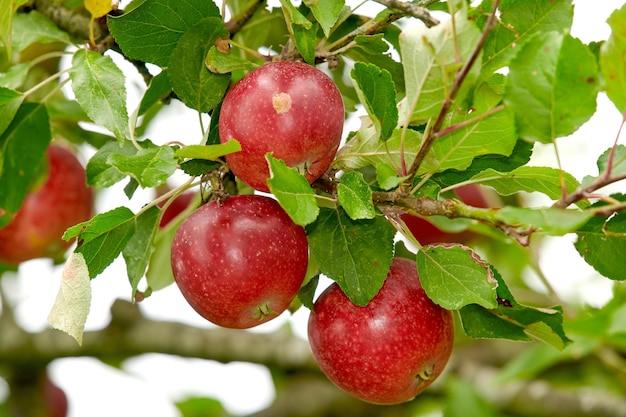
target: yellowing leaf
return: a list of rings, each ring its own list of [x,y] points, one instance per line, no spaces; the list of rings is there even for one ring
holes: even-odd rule
[[[55,328],[64,332],[71,336],[81,345],[86,320],[90,309],[91,299],[91,290],[89,273],[86,262],[82,254],[74,252],[69,258],[63,270],[61,285],[54,304],[48,318],[49,323]]]
[[[111,0],[85,0],[84,3],[85,7],[91,14],[94,19],[100,18],[108,13],[112,9],[111,4]]]

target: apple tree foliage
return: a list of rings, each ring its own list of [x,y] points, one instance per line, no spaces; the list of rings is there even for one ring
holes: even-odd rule
[[[138,188],[160,188],[176,173],[188,180],[136,212],[123,205],[67,230],[64,237],[77,239],[78,245],[68,257],[60,295],[50,314],[51,324],[81,341],[91,297],[90,279],[98,278],[119,255],[127,266],[130,299],[140,299],[173,283],[168,254],[174,232],[182,218],[160,229],[161,202],[200,184],[205,199],[212,191],[253,192],[230,175],[223,157],[240,149],[236,141],[220,144],[216,119],[228,88],[247,72],[271,60],[300,60],[323,69],[335,81],[343,96],[347,120],[357,120],[327,173],[310,186],[301,174],[269,154],[270,190],[294,221],[306,228],[310,249],[309,283],[301,290],[301,304],[310,307],[318,274],[333,279],[356,305],[366,305],[382,286],[394,255],[414,258],[427,296],[444,308],[456,311],[462,330],[469,338],[545,342],[533,345],[506,367],[507,377],[527,377],[601,349],[610,351],[621,375],[605,383],[622,397],[626,391],[626,319],[624,281],[626,277],[626,195],[604,193],[603,188],[626,180],[626,146],[618,140],[621,126],[609,126],[601,134],[617,136],[611,148],[594,150],[598,169],[579,180],[561,168],[530,164],[536,144],[551,145],[555,150],[595,114],[597,95],[605,93],[619,112],[626,115],[626,6],[614,11],[608,20],[612,34],[604,41],[586,44],[570,34],[574,7],[571,0],[396,1],[377,0],[379,12],[369,18],[343,0],[281,1],[269,6],[262,1],[225,0],[223,5],[207,0],[133,0],[121,11],[107,0],[19,1],[1,0],[0,5],[0,37],[3,47],[0,69],[0,227],[7,224],[20,207],[51,138],[62,138],[93,151],[86,167],[88,185],[101,190],[123,181],[129,200]],[[536,255],[544,236],[573,237],[576,251],[597,273],[614,282],[614,297],[602,310],[563,304],[553,292],[533,299],[523,276],[528,269],[538,270]],[[198,138],[172,137],[166,144],[157,144],[143,133],[172,99],[211,119]],[[406,212],[434,218],[451,230],[468,229],[481,236],[469,244],[419,245],[399,216]],[[455,188],[474,183],[495,191],[503,203],[493,208],[476,208],[450,197]],[[130,60],[146,81],[137,107],[128,107],[127,76],[112,57]],[[549,203],[541,206],[526,206],[519,193],[541,193]],[[62,56],[72,57],[66,67],[46,74],[41,66]],[[418,248],[412,253],[396,237],[401,235]],[[45,50],[25,59],[36,46]]]

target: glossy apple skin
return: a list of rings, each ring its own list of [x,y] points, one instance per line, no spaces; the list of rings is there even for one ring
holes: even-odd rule
[[[400,216],[418,242],[422,245],[441,243],[466,243],[476,236],[476,234],[467,230],[457,233],[445,232],[426,219],[421,217],[406,213]],[[455,192],[458,198],[464,203],[473,207],[482,208],[487,208],[490,206],[484,194],[483,189],[475,184],[469,184],[456,188]]]
[[[295,224],[275,200],[268,197],[257,195],[230,196],[220,206],[215,200],[207,203],[190,214],[183,222],[175,234],[171,252],[171,263],[176,283],[189,304],[202,316],[216,325],[231,328],[250,328],[275,318],[287,308],[299,290],[305,277],[308,260],[308,242],[303,228]]]
[[[283,61],[264,65],[250,72],[229,91],[220,110],[219,125],[220,139],[222,143],[234,138],[240,142],[242,151],[225,156],[226,160],[235,175],[254,189],[268,192],[267,181],[269,172],[266,154],[272,152],[274,157],[283,160],[288,166],[298,167],[310,183],[325,172],[333,160],[341,140],[344,121],[344,109],[341,95],[337,87],[327,75],[313,66],[304,63]]]
[[[61,258],[72,242],[63,240],[62,236],[67,228],[90,219],[94,209],[93,190],[86,185],[85,170],[74,154],[68,149],[62,146],[53,144],[47,149],[48,171],[47,178],[40,187],[28,193],[22,205],[11,222],[0,230],[0,262],[10,265],[15,265],[31,259],[48,257],[55,259]]]
[[[433,303],[426,295],[420,284],[415,263],[409,259],[395,258],[385,283],[377,295],[364,307],[356,306],[346,297],[337,284],[333,284],[323,292],[315,303],[308,322],[308,335],[313,354],[322,371],[340,388],[363,401],[379,404],[394,404],[409,401],[431,384],[442,372],[451,354],[453,343],[453,318],[451,312]],[[419,378],[420,374],[427,375],[428,379]]]

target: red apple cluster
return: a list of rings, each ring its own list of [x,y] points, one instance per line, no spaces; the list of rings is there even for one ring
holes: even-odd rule
[[[231,328],[250,328],[275,318],[288,307],[297,294],[304,280],[308,263],[308,243],[304,229],[294,223],[275,199],[261,195],[240,195],[212,201],[202,206],[186,218],[178,229],[172,245],[171,262],[175,280],[185,298],[198,313],[215,324]],[[344,112],[341,94],[330,78],[315,67],[299,62],[277,62],[264,65],[249,73],[230,90],[223,103],[219,118],[220,139],[223,143],[235,138],[241,145],[241,151],[226,156],[227,165],[239,179],[258,191],[268,192],[269,169],[266,154],[271,153],[291,167],[297,167],[311,183],[327,170],[335,155],[342,136]]]
[[[10,223],[0,230],[0,263],[14,266],[31,259],[40,258],[60,259],[72,242],[63,240],[62,236],[67,228],[90,219],[93,211],[93,192],[86,184],[86,175],[83,167],[72,151],[63,146],[54,144],[49,146],[46,154],[47,174],[44,180],[35,184],[23,201],[22,205]]]
[[[304,229],[294,223],[275,199],[261,195],[239,195],[211,201],[192,212],[178,228],[172,246],[171,263],[177,285],[191,306],[211,323],[230,328],[249,328],[271,320],[287,309],[302,285],[308,265],[308,243]],[[339,387],[362,400],[382,404],[392,404],[410,400],[427,387],[442,371],[451,353],[453,338],[453,322],[451,312],[433,303],[422,289],[414,260],[395,258],[381,291],[364,307],[354,305],[335,283],[316,300],[308,325],[311,349],[323,372]],[[311,183],[327,170],[335,155],[341,139],[344,115],[341,95],[331,79],[311,65],[295,62],[278,62],[265,65],[249,73],[229,91],[222,105],[219,121],[220,141],[224,143],[235,138],[241,145],[241,151],[226,156],[227,164],[237,178],[256,190],[266,192],[269,172],[266,154],[271,153],[289,166],[297,168]]]

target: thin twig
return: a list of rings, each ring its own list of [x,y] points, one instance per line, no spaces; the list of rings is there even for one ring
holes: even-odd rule
[[[440,22],[436,18],[432,17],[429,10],[423,6],[438,2],[436,1],[423,1],[418,4],[411,2],[406,2],[398,0],[373,0],[376,2],[385,6],[390,9],[404,13],[409,16],[415,17],[423,22],[428,27],[437,26]]]

